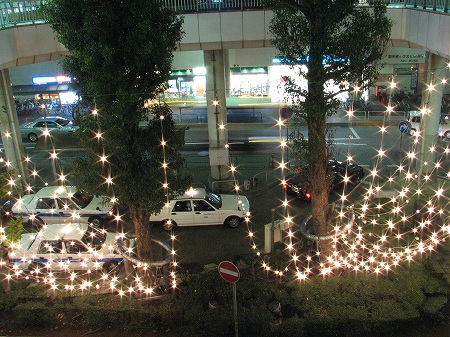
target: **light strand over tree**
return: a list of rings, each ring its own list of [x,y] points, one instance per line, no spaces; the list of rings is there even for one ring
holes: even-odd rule
[[[330,156],[328,149],[326,117],[339,106],[338,94],[356,87],[362,88],[372,86],[377,75],[381,59],[390,36],[392,23],[386,16],[386,4],[381,1],[376,1],[370,6],[360,8],[358,0],[316,0],[312,1],[292,0],[275,1],[269,0],[265,4],[274,10],[274,17],[271,22],[270,27],[274,45],[279,51],[279,56],[285,64],[296,66],[303,64],[308,68],[305,72],[299,66],[299,76],[307,79],[307,88],[302,88],[293,78],[285,77],[285,90],[292,104],[293,115],[304,118],[308,127],[307,141],[297,141],[296,145],[302,148],[302,153],[309,167],[309,180],[314,182],[311,186],[312,217],[318,234],[325,235],[330,229],[327,224],[328,212],[328,198],[327,163]],[[339,84],[339,91],[328,91],[327,87],[329,83]]]
[[[186,187],[185,180],[177,175],[176,170],[183,164],[179,151],[184,141],[180,130],[175,127],[171,111],[166,105],[146,104],[149,100],[154,100],[164,87],[170,73],[174,50],[183,36],[182,27],[183,19],[170,10],[163,8],[160,1],[114,1],[83,0],[75,3],[70,0],[53,0],[44,4],[43,8],[58,39],[71,53],[63,59],[63,68],[72,78],[84,105],[90,108],[90,113],[80,115],[80,140],[91,152],[79,161],[74,170],[77,186],[90,192],[118,197],[121,204],[127,206],[137,237],[137,252],[142,260],[152,261],[149,219],[150,214],[161,210],[168,188],[177,190]],[[164,152],[160,143],[164,133]],[[167,181],[171,182],[171,186],[165,186]]]

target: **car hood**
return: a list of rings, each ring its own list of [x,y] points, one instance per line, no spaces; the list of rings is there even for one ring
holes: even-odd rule
[[[248,199],[244,196],[238,195],[221,195],[222,202],[222,206],[221,209],[230,209],[228,210],[238,209],[244,212],[244,213],[249,211],[249,203]]]

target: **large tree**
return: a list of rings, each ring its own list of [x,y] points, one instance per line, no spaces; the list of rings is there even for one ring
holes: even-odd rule
[[[52,0],[44,4],[43,9],[58,39],[71,53],[63,58],[63,68],[72,78],[84,105],[90,107],[90,112],[80,115],[80,139],[91,151],[76,164],[75,181],[78,187],[94,193],[118,197],[120,204],[127,207],[135,228],[139,258],[149,261],[153,258],[150,236],[149,215],[160,210],[168,192],[167,181],[172,189],[183,188],[184,181],[177,176],[176,171],[183,162],[178,151],[184,140],[174,123],[170,109],[165,105],[151,103],[163,89],[170,73],[173,56],[177,43],[182,39],[182,19],[169,10],[161,7],[162,2],[153,0],[113,0],[109,1],[95,0]]]
[[[330,156],[327,135],[326,118],[328,114],[339,106],[338,93],[358,86],[362,89],[372,86],[380,68],[379,60],[381,59],[390,36],[392,23],[386,16],[386,6],[384,1],[375,1],[369,6],[358,6],[360,0],[268,0],[267,4],[274,10],[274,16],[270,26],[273,42],[279,52],[280,58],[287,64],[295,66],[302,64],[307,65],[307,70],[303,72],[299,66],[299,75],[307,79],[307,87],[303,88],[293,78],[285,77],[285,89],[292,103],[292,108],[295,116],[304,118],[308,128],[307,140],[304,144],[302,153],[309,167],[309,178],[312,191],[312,217],[315,221],[315,229],[320,236],[326,234],[330,229],[327,223],[329,182],[327,178],[327,162]],[[340,84],[340,90],[332,92],[327,88],[330,83]]]

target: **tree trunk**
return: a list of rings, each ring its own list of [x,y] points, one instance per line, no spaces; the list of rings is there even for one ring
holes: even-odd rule
[[[129,205],[129,210],[131,219],[133,223],[136,236],[136,246],[138,259],[144,263],[153,261],[153,246],[151,238],[151,232],[149,222],[149,216],[148,212],[144,211],[133,205]],[[146,269],[141,267],[136,270],[141,279],[144,286],[152,286],[155,281],[153,273],[150,267]]]
[[[324,92],[324,86],[326,79],[326,72],[323,65],[324,52],[322,43],[318,43],[315,41],[326,41],[322,39],[322,25],[319,19],[317,22],[311,22],[312,31],[311,40],[310,59],[307,76],[308,84],[308,94],[306,98],[305,105],[307,110],[308,138],[308,160],[310,177],[313,177],[314,181],[310,181],[312,189],[311,203],[312,211],[312,217],[317,235],[327,235],[329,230],[327,223],[328,212],[329,182],[327,178],[327,161],[328,161],[326,141],[326,127],[327,105]],[[331,251],[331,243],[323,241],[319,241],[321,256],[328,256]]]

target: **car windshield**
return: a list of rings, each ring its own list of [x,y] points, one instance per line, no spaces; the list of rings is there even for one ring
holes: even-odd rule
[[[106,232],[101,232],[97,230],[95,231],[87,230],[89,231],[86,231],[81,240],[82,242],[96,250],[100,249],[102,245],[105,241],[107,236]]]
[[[73,202],[77,204],[80,208],[84,208],[92,201],[93,197],[93,195],[84,192],[78,191],[73,195],[72,200]]]
[[[220,209],[222,206],[222,201],[221,196],[213,193],[207,193],[204,198],[207,201],[217,209]]]
[[[62,126],[67,126],[70,122],[69,120],[65,119],[59,119],[55,120],[55,122]]]

